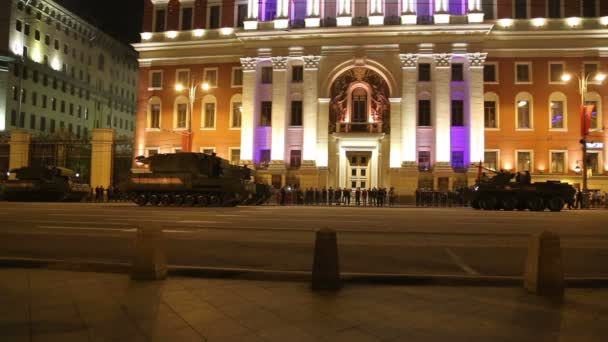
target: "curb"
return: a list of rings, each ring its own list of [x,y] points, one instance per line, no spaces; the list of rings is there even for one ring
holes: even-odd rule
[[[340,277],[344,284],[361,285],[397,285],[420,286],[473,286],[504,287],[520,287],[523,283],[523,276],[476,276],[442,275],[396,274],[363,273],[343,272]],[[286,271],[238,268],[200,267],[194,266],[168,265],[169,276],[196,277],[222,279],[294,282],[311,282],[311,271]],[[57,270],[77,272],[91,272],[129,274],[131,270],[131,263],[93,262],[79,262],[55,259],[0,257],[0,268],[23,268]],[[573,277],[565,279],[566,288],[608,288],[608,277]]]

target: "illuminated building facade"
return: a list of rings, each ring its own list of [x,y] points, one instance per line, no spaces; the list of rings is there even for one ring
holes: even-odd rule
[[[589,84],[584,101],[594,105],[589,136],[590,188],[606,187],[608,167],[606,124],[608,117],[603,113],[608,91],[594,76],[608,70],[608,3],[590,0],[433,0],[304,1],[272,0],[262,1],[146,0],[142,41],[134,46],[140,54],[140,78],[136,154],[180,152],[186,149],[217,154],[234,162],[253,166],[261,178],[277,186],[296,183],[304,187],[394,187],[402,197],[411,196],[417,188],[451,189],[473,183],[478,171],[470,164],[482,161],[489,168],[531,172],[536,180],[554,179],[580,183],[581,144],[580,96],[577,79],[589,75]],[[186,91],[175,91],[175,84],[206,84],[208,88],[197,89],[192,107]],[[566,72],[573,78],[568,83],[561,79]]]
[[[35,135],[52,135],[64,132],[75,137],[86,137],[93,128],[114,128],[117,136],[133,137],[137,99],[137,54],[132,48],[112,38],[73,13],[53,1],[41,0],[0,0],[0,90],[0,131],[25,130]]]

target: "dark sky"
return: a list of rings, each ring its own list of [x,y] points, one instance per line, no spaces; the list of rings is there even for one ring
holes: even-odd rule
[[[141,30],[141,26],[144,0],[54,0],[57,2],[82,17],[90,23],[98,27],[112,36],[126,43],[132,43],[140,40],[139,34]]]

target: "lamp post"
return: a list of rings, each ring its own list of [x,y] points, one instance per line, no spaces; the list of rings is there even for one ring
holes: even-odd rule
[[[593,72],[595,73],[590,73],[583,77],[581,77],[577,74],[566,73],[561,76],[562,81],[567,82],[571,80],[573,75],[578,79],[581,107],[584,108],[585,104],[585,98],[587,93],[588,85],[591,75],[594,80],[600,83],[606,79],[606,74],[599,72]],[[580,141],[582,148],[583,157],[582,158],[583,193],[586,194],[588,190],[588,175],[587,168],[588,170],[587,159],[587,150],[586,139],[588,134],[587,130],[583,129],[582,132],[582,137]]]
[[[185,134],[187,141],[187,152],[191,152],[192,146],[192,113],[194,108],[194,104],[197,99],[196,94],[199,88],[204,91],[208,91],[210,87],[208,83],[198,83],[190,82],[189,86],[187,87],[180,83],[175,85],[175,90],[178,92],[188,91],[188,109],[187,130]]]

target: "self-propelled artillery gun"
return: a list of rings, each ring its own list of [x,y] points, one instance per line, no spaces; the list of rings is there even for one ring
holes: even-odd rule
[[[10,201],[39,202],[78,202],[82,200],[90,194],[90,188],[88,184],[80,184],[78,181],[77,173],[67,168],[50,166],[46,167],[25,167],[14,169],[10,171],[11,178],[4,183],[3,190],[3,196],[5,200]]]
[[[267,201],[270,197],[270,188],[266,185],[253,181],[253,170],[246,167],[232,165],[226,160],[210,154],[186,152],[188,153],[160,154],[152,156],[135,158],[138,164],[148,166],[141,172],[133,172],[130,178],[124,185],[124,189],[132,200],[140,206],[233,206],[241,204],[250,205],[258,205]]]

